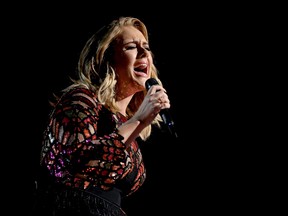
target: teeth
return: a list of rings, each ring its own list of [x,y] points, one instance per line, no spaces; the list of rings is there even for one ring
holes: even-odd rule
[[[143,69],[147,67],[147,64],[142,64],[140,65],[136,68]]]

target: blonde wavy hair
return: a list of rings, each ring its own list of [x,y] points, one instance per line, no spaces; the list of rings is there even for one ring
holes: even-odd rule
[[[64,90],[67,90],[76,86],[83,86],[95,92],[100,103],[101,103],[115,113],[120,111],[116,104],[115,97],[116,75],[111,63],[112,61],[113,43],[122,30],[122,26],[132,26],[136,28],[144,35],[145,39],[149,42],[147,29],[144,23],[137,18],[131,17],[120,17],[114,20],[109,24],[103,27],[88,39],[88,40],[81,51],[77,67],[78,80],[72,79],[73,84]],[[127,108],[127,114],[129,118],[137,111],[147,92],[146,90],[141,92],[136,93],[131,100]],[[148,125],[139,135],[145,141],[151,134],[152,125]],[[162,84],[158,77],[158,71],[155,65],[151,64],[151,77],[156,79],[161,86]],[[160,127],[161,117],[158,115],[152,123]]]

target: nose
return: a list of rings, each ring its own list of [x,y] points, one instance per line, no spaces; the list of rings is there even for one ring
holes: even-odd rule
[[[138,53],[139,57],[144,57],[142,56],[146,57],[148,54],[148,50],[146,48],[142,47],[141,46],[138,50]]]

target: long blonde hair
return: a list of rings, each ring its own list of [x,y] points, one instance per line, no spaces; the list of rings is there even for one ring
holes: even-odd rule
[[[77,67],[78,79],[73,81],[73,84],[66,89],[66,90],[76,86],[82,85],[95,92],[100,103],[108,107],[111,111],[117,113],[119,109],[116,104],[115,97],[116,75],[114,70],[111,65],[112,58],[112,47],[111,45],[120,33],[123,26],[132,26],[138,29],[144,36],[148,43],[149,40],[147,28],[143,22],[136,18],[132,17],[121,17],[114,20],[109,24],[103,27],[88,39],[80,54],[80,55]],[[133,116],[142,102],[146,94],[146,90],[135,94],[128,105],[127,110],[128,117]],[[151,125],[149,125],[140,133],[140,137],[145,141],[151,134]],[[158,77],[158,71],[153,63],[151,69],[151,77],[156,79],[161,86],[162,84]],[[152,123],[160,126],[159,122],[161,121],[159,114]]]

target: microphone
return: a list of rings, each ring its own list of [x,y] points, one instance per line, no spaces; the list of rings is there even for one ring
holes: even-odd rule
[[[177,138],[178,136],[175,130],[174,125],[174,121],[172,119],[168,109],[166,107],[165,109],[161,109],[159,113],[164,123],[168,129],[171,134]],[[148,91],[150,89],[152,85],[157,85],[159,84],[155,78],[150,78],[145,82],[145,86]]]

